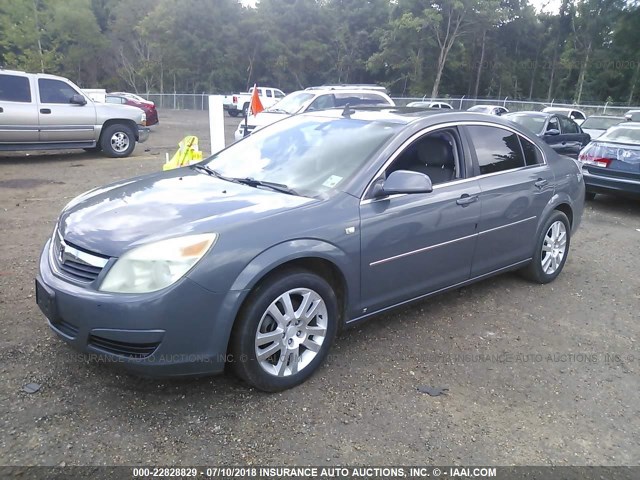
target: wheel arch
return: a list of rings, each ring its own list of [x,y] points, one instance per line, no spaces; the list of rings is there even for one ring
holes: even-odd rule
[[[120,118],[122,119],[109,119],[104,122],[102,126],[98,140],[98,144],[102,140],[102,136],[104,131],[109,127],[113,125],[120,125],[120,124],[128,126],[134,134],[136,142],[139,141],[139,135],[137,126],[136,122],[130,119],[126,119]]]
[[[339,328],[343,327],[347,319],[348,305],[354,294],[358,289],[354,282],[359,282],[359,272],[351,265],[347,254],[336,246],[323,241],[309,239],[286,242],[275,246],[263,252],[251,261],[236,278],[230,290],[230,294],[236,294],[240,292],[236,299],[236,304],[232,315],[233,321],[229,327],[229,337],[226,342],[228,350],[231,338],[231,332],[240,311],[245,305],[251,294],[273,276],[286,270],[294,268],[307,270],[318,275],[331,285],[337,297],[340,317],[338,321]]]

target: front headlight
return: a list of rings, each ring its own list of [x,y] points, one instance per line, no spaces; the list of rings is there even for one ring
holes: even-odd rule
[[[215,233],[184,236],[156,242],[133,249],[120,257],[106,275],[100,287],[100,291],[118,293],[146,293],[156,291],[171,285],[184,276],[205,254],[213,245],[219,236]]]

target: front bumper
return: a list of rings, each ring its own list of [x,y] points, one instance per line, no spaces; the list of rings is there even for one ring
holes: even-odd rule
[[[150,130],[148,127],[138,126],[138,143],[143,143],[148,140],[150,132]]]
[[[611,193],[640,195],[640,174],[631,174],[624,171],[619,175],[609,170],[603,168],[591,167],[583,167],[583,176],[587,192],[600,193]]]
[[[78,285],[63,278],[51,269],[49,257],[49,241],[41,254],[36,286],[36,301],[47,318],[50,327],[60,338],[78,350],[101,362],[118,364],[135,373],[157,377],[213,374],[222,372],[227,358],[227,345],[240,292],[212,293],[186,277],[164,290],[147,294],[116,294],[101,292],[91,287]]]

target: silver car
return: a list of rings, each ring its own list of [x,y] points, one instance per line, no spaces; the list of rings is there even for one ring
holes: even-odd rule
[[[63,210],[40,258],[35,298],[57,336],[72,346],[146,375],[198,375],[222,372],[227,364],[250,385],[270,392],[292,387],[307,379],[322,364],[338,331],[387,310],[514,269],[535,282],[549,283],[559,275],[568,257],[571,238],[580,223],[586,193],[581,171],[575,160],[559,155],[532,133],[498,117],[474,113],[352,107],[295,115],[256,132],[198,164],[124,181],[93,190],[75,199]]]
[[[126,157],[132,153],[136,143],[145,141],[149,133],[146,127],[146,116],[144,112],[134,107],[94,102],[74,84],[64,77],[5,70],[0,69],[0,151],[67,149],[101,150],[109,157]]]

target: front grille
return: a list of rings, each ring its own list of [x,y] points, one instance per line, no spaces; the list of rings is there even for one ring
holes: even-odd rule
[[[57,320],[51,324],[58,330],[68,336],[74,338],[78,335],[78,327],[74,326],[74,325],[63,320]]]
[[[51,256],[55,265],[59,271],[70,278],[80,282],[91,283],[97,278],[108,261],[108,258],[102,256],[85,250],[78,247],[63,240],[59,232],[55,231],[52,246]]]
[[[90,335],[89,340],[89,345],[100,350],[116,355],[132,358],[144,358],[149,356],[156,350],[159,345],[159,342],[151,343],[132,343],[117,341],[94,335]]]

